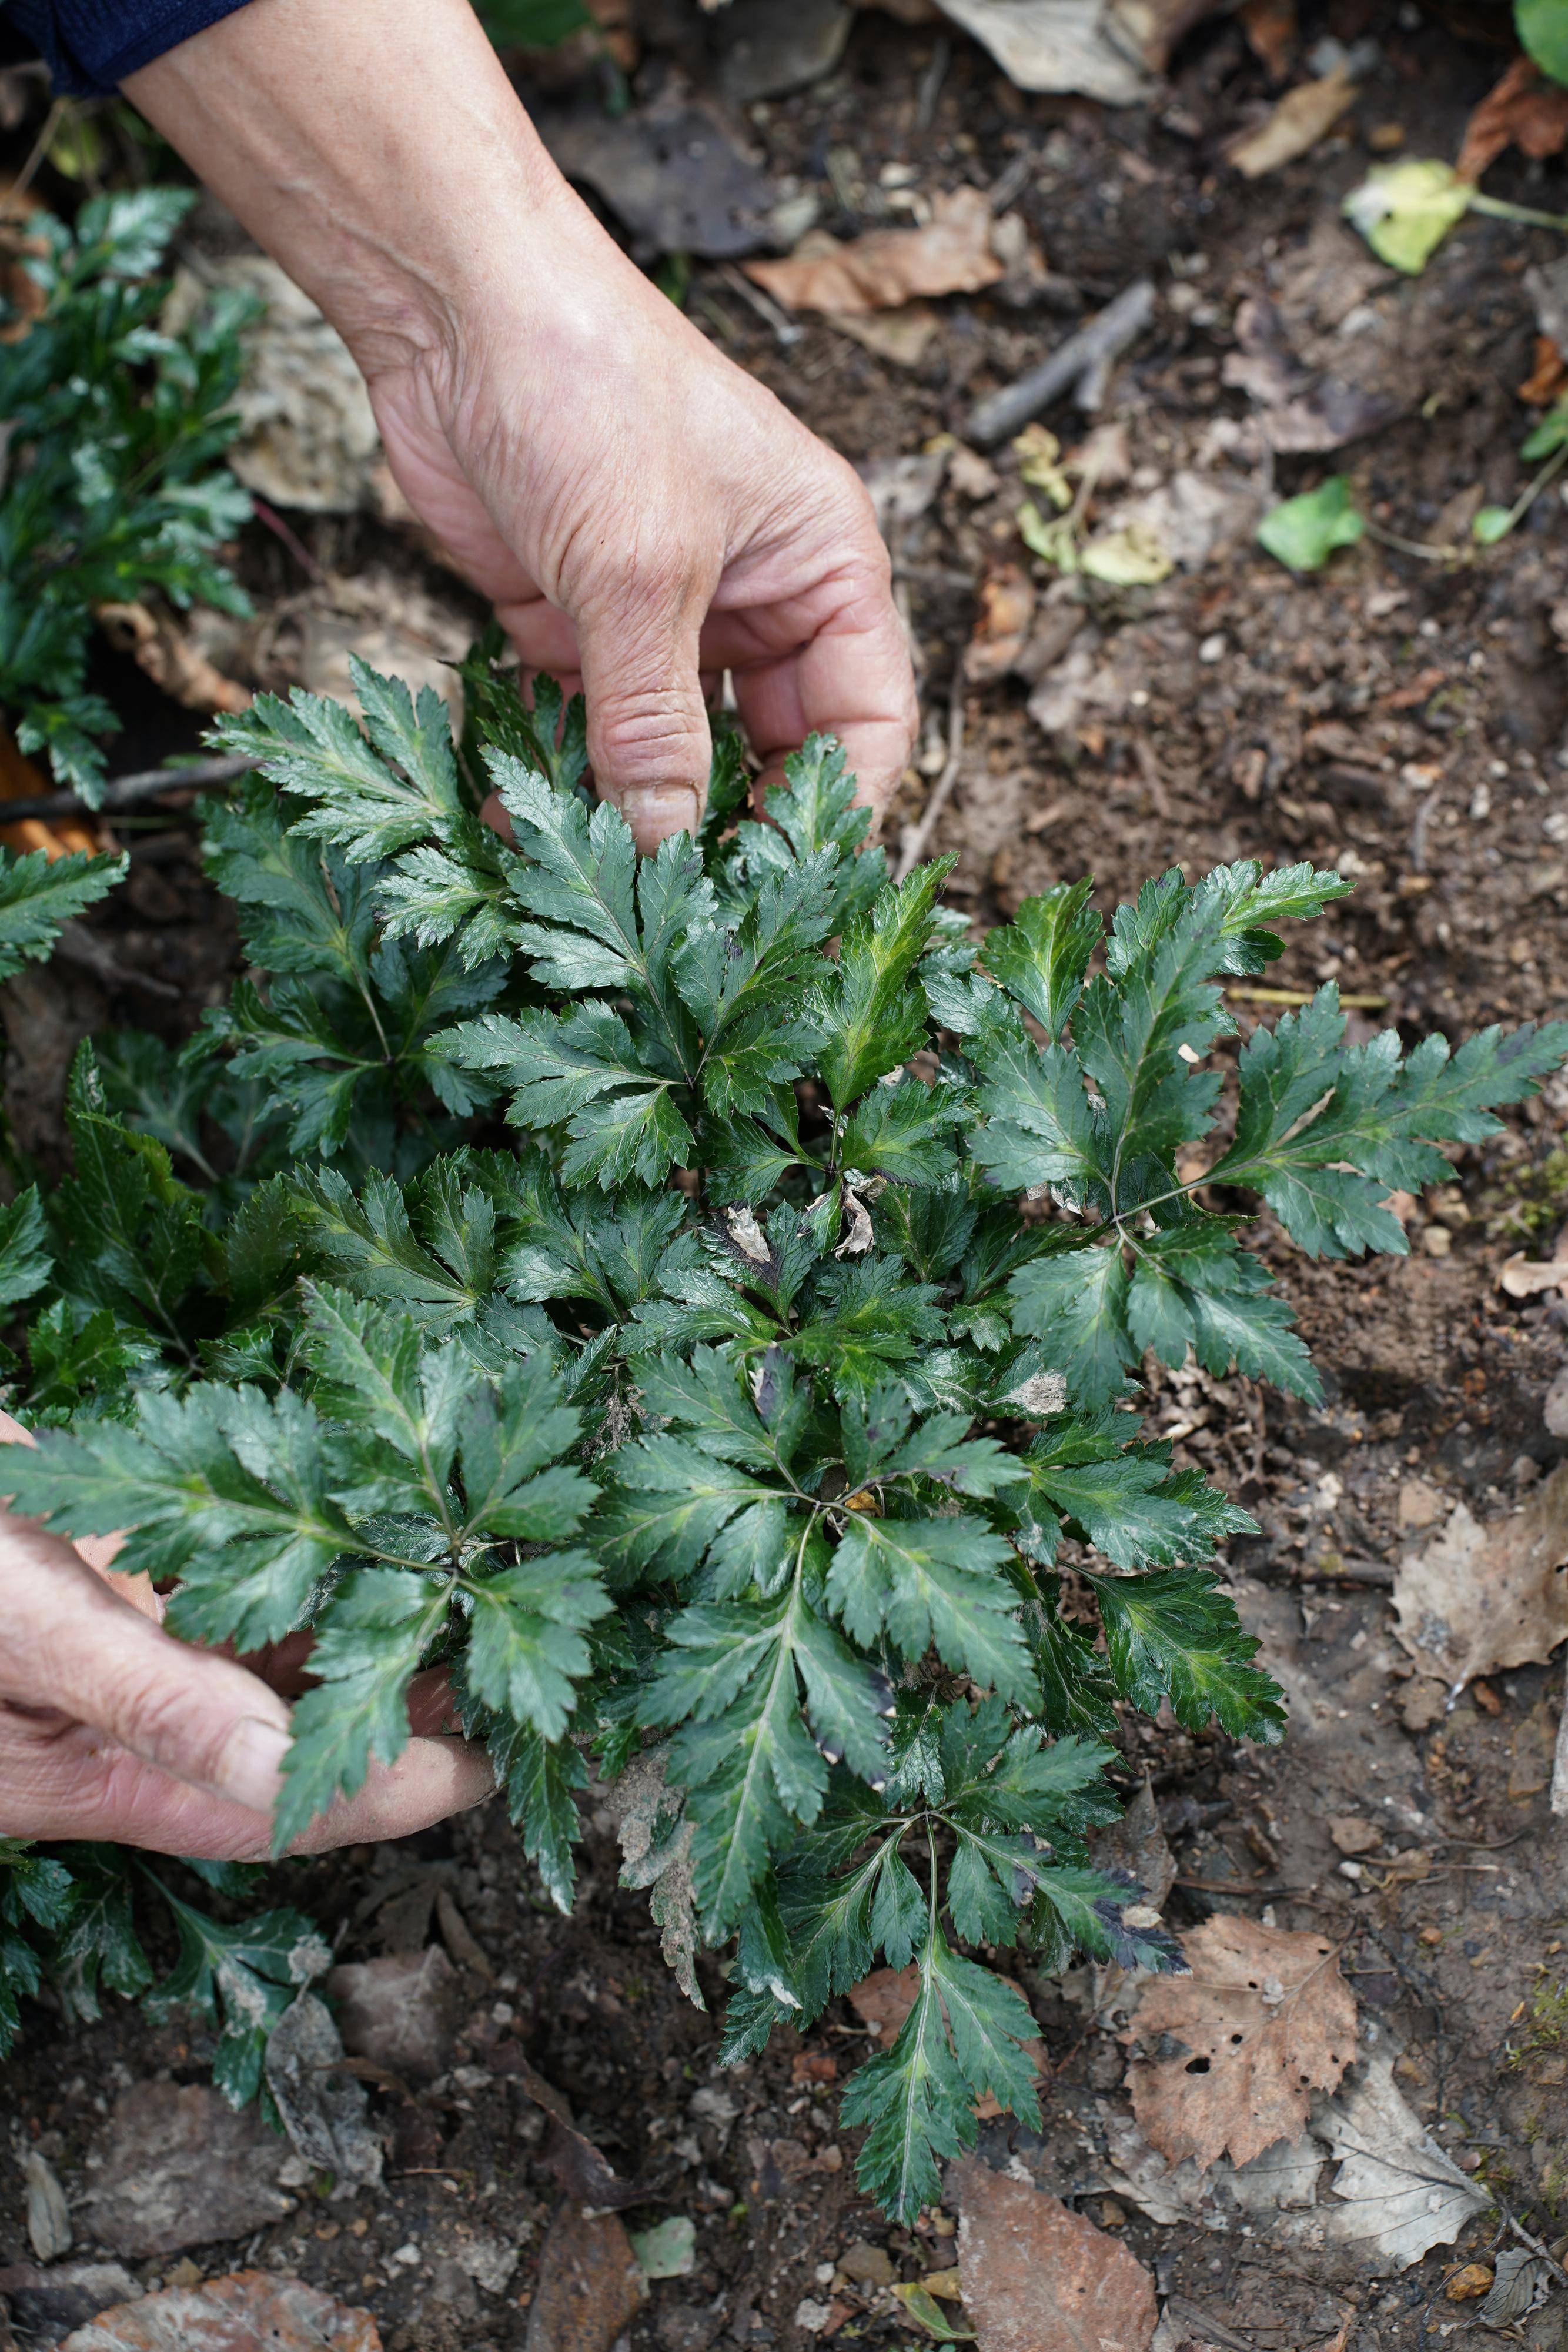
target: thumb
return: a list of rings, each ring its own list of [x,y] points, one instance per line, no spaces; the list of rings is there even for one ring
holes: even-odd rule
[[[620,808],[642,853],[650,854],[667,837],[684,830],[695,835],[705,807],[711,756],[710,729],[699,676],[699,630],[708,596],[690,589],[641,586],[632,582],[609,604],[576,614],[588,719],[588,752],[600,795]]]
[[[290,1742],[290,1717],[287,1703],[241,1665],[220,1654],[174,1640],[91,1571],[65,1542],[27,1521],[10,1518],[0,1531],[0,1612],[7,1625],[0,1691],[27,1706],[55,1708],[97,1730],[172,1777],[262,1812],[269,1812],[281,1786],[279,1767]]]

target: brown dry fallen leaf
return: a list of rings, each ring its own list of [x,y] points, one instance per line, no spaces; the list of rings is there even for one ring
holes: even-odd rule
[[[947,2186],[959,2203],[958,2252],[964,2304],[977,2331],[979,2352],[1147,2352],[1158,2319],[1153,2277],[1126,2248],[1050,2195],[968,2157],[948,2172]]]
[[[1467,125],[1456,169],[1458,178],[1475,184],[1492,162],[1511,143],[1534,161],[1559,154],[1568,139],[1568,90],[1546,81],[1530,58],[1521,55],[1472,113]]]
[[[1300,37],[1296,0],[1245,0],[1236,18],[1251,50],[1276,83],[1283,80]]]
[[[1354,101],[1357,88],[1347,68],[1342,63],[1320,79],[1300,85],[1281,97],[1263,123],[1226,149],[1227,160],[1247,178],[1256,178],[1274,171],[1312,150]]]
[[[991,574],[983,582],[979,594],[979,610],[973,636],[964,654],[965,676],[973,683],[988,682],[1007,675],[1021,653],[1033,620],[1037,595],[1032,581],[1019,566],[1009,563]]]
[[[1518,386],[1517,396],[1526,405],[1543,407],[1555,402],[1568,383],[1568,362],[1553,340],[1546,334],[1538,334],[1535,340],[1533,362],[1531,375]]]
[[[876,1971],[850,1991],[848,1998],[866,2026],[875,2032],[884,2050],[893,2046],[920,1991],[920,1970],[913,1965],[898,1972],[886,1968]]]
[[[1552,1473],[1521,1511],[1481,1524],[1461,1501],[1434,1541],[1399,1568],[1393,1591],[1397,1637],[1424,1674],[1436,1676],[1452,1690],[1494,1670],[1544,1661],[1568,1633],[1568,1475],[1567,1464]]]
[[[1217,1914],[1183,1938],[1191,1975],[1149,1980],[1124,2039],[1153,2052],[1166,2034],[1183,2046],[1177,2054],[1134,2059],[1127,2078],[1136,2120],[1150,2144],[1174,2164],[1190,2156],[1205,2170],[1223,2153],[1242,2165],[1281,2139],[1297,2137],[1306,2124],[1314,2089],[1333,2090],[1356,2053],[1356,2011],[1354,1996],[1340,1973],[1333,1946],[1320,1935],[1270,1929],[1244,1918]]]
[[[788,259],[745,264],[747,276],[788,308],[848,315],[898,309],[916,298],[980,290],[1004,276],[1004,266],[991,249],[991,209],[985,192],[967,186],[932,198],[932,220],[918,228],[874,230],[843,244],[821,232],[811,232]]]
[[[824,312],[825,323],[874,354],[896,365],[910,368],[918,366],[941,326],[937,313],[925,302],[913,302],[894,310],[883,313]]]
[[[345,2306],[297,2279],[248,2271],[204,2282],[200,2286],[171,2288],[110,2309],[66,2338],[60,2352],[253,2352],[264,2345],[269,2352],[382,2352],[382,2339],[371,2314]]]
[[[558,2206],[541,2247],[538,2282],[528,2313],[525,2352],[608,2352],[633,2319],[647,2289],[622,2222],[615,2213],[588,2210],[570,2198]]]
[[[1511,1297],[1524,1299],[1568,1285],[1568,1227],[1558,1236],[1551,1260],[1530,1261],[1522,1252],[1513,1254],[1501,1265],[1498,1278],[1500,1286]]]

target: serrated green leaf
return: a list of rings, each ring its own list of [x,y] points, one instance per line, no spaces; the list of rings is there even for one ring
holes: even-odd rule
[[[1218,1588],[1218,1579],[1208,1570],[1187,1567],[1124,1577],[1089,1576],[1099,1604],[1112,1670],[1124,1695],[1152,1714],[1167,1696],[1179,1721],[1190,1729],[1201,1729],[1213,1716],[1228,1734],[1274,1744],[1283,1736],[1283,1696],[1270,1675],[1250,1663],[1260,1644],[1243,1632],[1233,1603]]]

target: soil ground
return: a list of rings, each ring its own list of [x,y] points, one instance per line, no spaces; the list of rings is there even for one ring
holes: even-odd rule
[[[1314,2265],[1260,2228],[1155,2224],[1104,2184],[1125,2059],[1080,1986],[1033,1988],[1050,2066],[1042,2135],[987,2124],[985,2150],[1120,2233],[1173,2295],[1186,2335],[1224,2346],[1412,2352],[1472,2323],[1443,2281],[1517,2220],[1552,2242],[1568,2226],[1568,2057],[1559,2046],[1568,1960],[1568,1866],[1547,1802],[1562,1665],[1526,1667],[1477,1687],[1424,1728],[1409,1729],[1387,1592],[1411,1481],[1497,1517],[1565,1455],[1542,1422],[1542,1395],[1568,1352],[1568,1312],[1557,1296],[1520,1305],[1496,1284],[1502,1256],[1547,1245],[1568,1210],[1562,1089],[1456,1159],[1453,1186],[1413,1220],[1407,1259],[1324,1267],[1264,1234],[1329,1387],[1321,1411],[1288,1404],[1241,1381],[1157,1380],[1149,1412],[1261,1525],[1229,1554],[1238,1602],[1292,1697],[1291,1736],[1270,1753],[1164,1729],[1127,1737],[1127,1789],[1147,1769],[1179,1873],[1166,1911],[1178,1934],[1218,1907],[1329,1936],[1416,2113],[1498,2202],[1461,2240],[1393,2279]],[[1316,579],[1291,578],[1249,539],[1152,589],[1096,588],[1063,604],[1091,689],[1048,735],[1013,677],[965,688],[958,780],[932,845],[958,855],[952,897],[985,925],[1049,882],[1092,873],[1106,908],[1167,865],[1307,858],[1354,875],[1356,897],[1291,942],[1268,984],[1299,990],[1338,976],[1364,1035],[1391,1021],[1407,1042],[1568,1006],[1568,519],[1553,492],[1484,560],[1443,564],[1364,540]],[[1476,497],[1512,498],[1537,326],[1524,270],[1562,252],[1550,234],[1473,220],[1416,281],[1373,271],[1337,209],[1390,124],[1409,153],[1448,155],[1501,67],[1487,10],[1462,23],[1379,0],[1338,0],[1302,32],[1379,44],[1359,106],[1308,158],[1250,185],[1223,167],[1220,144],[1268,99],[1268,80],[1228,17],[1191,36],[1157,104],[1123,110],[1020,95],[958,35],[932,99],[938,30],[863,15],[834,74],[797,96],[751,109],[744,131],[770,172],[877,217],[888,164],[925,192],[1006,175],[1053,279],[1092,310],[1144,270],[1160,289],[1156,326],[1118,370],[1104,414],[1127,422],[1135,493],[1195,471],[1231,494],[1282,495],[1342,465],[1385,530],[1424,545],[1464,537]],[[669,1981],[642,1897],[620,1891],[607,1823],[591,1823],[582,1901],[570,1924],[549,1910],[493,1807],[408,1843],[278,1871],[277,1894],[315,1912],[348,1959],[394,1948],[413,1864],[447,1885],[496,1977],[464,1974],[458,2036],[434,2090],[374,2095],[392,2147],[384,2192],[312,2200],[249,2242],[189,2249],[198,2271],[277,2264],[370,2308],[393,2352],[478,2352],[522,2344],[553,2191],[517,2068],[531,2060],[622,2173],[654,2185],[633,2227],[685,2213],[697,2224],[695,2270],[655,2286],[629,2331],[632,2347],[806,2346],[800,2306],[837,2300],[841,2340],[893,2346],[913,2335],[875,2284],[941,2267],[951,2217],[891,2231],[853,2188],[854,2136],[837,2128],[834,2084],[870,2045],[850,2008],[736,2074],[716,2069],[715,2027]],[[199,883],[188,834],[166,821],[131,834],[132,882],[89,926],[110,958],[97,972],[57,964],[6,990],[8,1115],[27,1150],[55,1150],[63,1064],[83,1029],[122,1019],[175,1034],[227,986],[234,938]],[[818,322],[785,347],[719,268],[693,267],[691,314],[851,458],[869,467],[916,452],[1065,331],[1065,318],[985,295],[946,303],[925,360],[901,369]],[[993,492],[948,481],[895,542],[935,739],[888,820],[895,842],[933,789],[954,681],[991,575],[1018,562],[1016,460],[1001,451]],[[202,2080],[201,2039],[119,2011],[69,2029],[40,2011],[8,2072],[5,2107],[76,2191],[118,2089],[144,2079]],[[1268,296],[1307,344],[1361,310],[1366,374],[1401,413],[1339,457],[1266,457],[1248,395],[1223,380],[1239,302]],[[381,525],[294,521],[322,563],[434,577]],[[478,2235],[523,2249],[503,2291],[476,2285],[456,2257]],[[1563,168],[1502,164],[1488,188],[1561,207]],[[264,598],[299,588],[283,549],[257,529],[246,558]],[[134,704],[125,765],[169,735],[131,670],[113,682]],[[1382,1835],[1348,1872],[1328,1823],[1373,1817]],[[1539,2347],[1568,2344],[1563,2296],[1511,2333]],[[26,2259],[16,2175],[0,2202],[0,2260]],[[1064,404],[1048,421],[1071,444],[1083,423]]]

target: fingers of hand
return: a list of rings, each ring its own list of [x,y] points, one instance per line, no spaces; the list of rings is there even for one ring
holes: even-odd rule
[[[699,627],[712,587],[628,572],[597,591],[578,617],[587,709],[589,755],[598,792],[620,809],[643,854],[683,829],[695,835],[702,816],[711,759],[711,737],[699,670]]]
[[[781,779],[784,758],[811,732],[831,733],[841,741],[862,800],[880,812],[891,798],[910,755],[918,727],[918,709],[906,633],[890,597],[877,580],[849,583],[813,637],[792,655],[736,672],[737,709],[763,768],[763,787]]]
[[[271,1856],[271,1828],[266,1814],[182,1781],[83,1726],[9,1714],[0,1707],[0,1780],[5,1832],[40,1839],[106,1840],[151,1851],[211,1859],[260,1861]],[[373,1764],[361,1790],[327,1809],[288,1850],[297,1854],[411,1834],[485,1799],[496,1784],[486,1751],[457,1738],[415,1737],[392,1765]]]
[[[8,1634],[0,1660],[0,1697],[57,1709],[174,1778],[259,1811],[269,1811],[280,1784],[277,1770],[289,1740],[289,1715],[284,1701],[236,1663],[176,1641],[81,1561],[67,1544],[27,1521],[11,1519],[0,1527],[0,1609]]]

